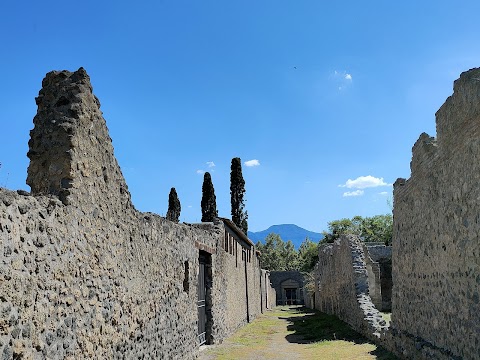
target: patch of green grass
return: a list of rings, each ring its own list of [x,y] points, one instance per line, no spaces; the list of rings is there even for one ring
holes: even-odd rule
[[[304,339],[313,342],[312,347],[325,347],[329,346],[333,347],[346,346],[345,343],[353,343],[364,347],[369,350],[371,354],[376,356],[376,359],[383,360],[395,360],[398,358],[382,348],[370,343],[366,338],[354,330],[347,324],[342,321],[335,316],[327,314],[314,310],[304,308],[299,310],[305,315],[302,317],[297,314],[288,320],[292,323],[287,327],[296,335],[301,335]]]
[[[364,338],[335,316],[304,308],[284,306],[276,308],[260,316],[251,323],[240,329],[222,344],[210,349],[205,350],[201,355],[201,360],[276,359],[284,359],[287,353],[292,358],[301,360],[312,359],[322,359],[357,360],[361,359],[392,360],[398,360],[393,355]]]
[[[278,332],[279,319],[275,317],[260,316],[252,322],[241,328],[224,343],[223,346],[207,351],[209,353],[215,356],[215,359],[222,360],[232,359],[231,358],[233,350],[236,358],[241,358],[242,354],[252,350],[264,347],[270,340],[272,334]]]

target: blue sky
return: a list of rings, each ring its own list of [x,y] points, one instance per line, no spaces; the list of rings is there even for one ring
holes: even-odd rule
[[[195,222],[201,219],[200,202],[204,171],[211,171],[220,215],[230,217],[229,171],[231,158],[238,157],[252,166],[243,165],[250,230],[261,231],[274,224],[293,223],[313,231],[323,231],[330,220],[359,215],[368,216],[390,212],[391,184],[399,177],[410,177],[411,146],[423,131],[435,136],[435,113],[452,91],[453,82],[461,72],[480,65],[480,27],[478,21],[480,2],[476,1],[258,1],[78,1],[5,1],[0,4],[0,92],[1,98],[0,187],[30,190],[25,183],[29,132],[36,111],[35,98],[47,71],[84,67],[90,75],[95,94],[100,100],[117,156],[137,209],[166,215],[169,189],[175,186],[182,205],[181,221]]]

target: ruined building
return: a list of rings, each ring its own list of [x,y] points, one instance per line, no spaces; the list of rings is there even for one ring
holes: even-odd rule
[[[254,245],[242,236],[236,226],[225,220],[195,225],[173,223],[155,214],[138,212],[132,204],[129,191],[113,153],[112,145],[98,99],[93,95],[90,80],[84,69],[75,72],[57,71],[47,73],[36,101],[38,108],[29,144],[30,163],[27,181],[32,193],[0,189],[0,354],[4,359],[13,358],[159,358],[195,359],[200,343],[217,343],[275,303],[275,298],[267,273],[261,269]]]

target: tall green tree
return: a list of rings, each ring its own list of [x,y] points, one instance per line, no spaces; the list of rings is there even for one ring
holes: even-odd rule
[[[298,254],[292,241],[288,240],[284,245],[281,253],[283,261],[284,261],[284,267],[285,271],[298,270],[300,266],[299,261]]]
[[[245,202],[244,198],[245,190],[245,182],[243,178],[242,171],[241,162],[240,158],[237,157],[232,159],[231,166],[230,181],[231,203],[231,210],[232,220],[247,236],[248,228],[248,214],[245,210]]]
[[[282,271],[299,270],[299,260],[298,253],[291,241],[284,242],[278,234],[270,233],[265,239],[265,244],[263,244],[259,241],[256,245],[256,249],[260,251],[261,267],[271,271]]]
[[[324,238],[326,242],[332,243],[342,235],[347,234],[353,234],[360,235],[359,225],[358,225],[361,220],[361,217],[356,216],[354,221],[347,218],[343,218],[338,220],[334,220],[328,223],[328,231],[323,231]]]
[[[378,215],[371,217],[367,217],[363,219],[361,230],[361,236],[364,242],[382,242],[387,245],[391,245],[392,238],[393,234],[393,217],[389,214],[384,215]]]
[[[181,211],[181,205],[175,188],[173,187],[172,187],[169,194],[168,209],[166,216],[167,219],[174,222],[178,223]]]
[[[202,194],[201,205],[202,217],[201,222],[213,222],[214,218],[218,217],[218,213],[216,205],[216,198],[213,184],[212,182],[210,173],[206,172],[204,175],[204,179],[202,187]]]
[[[283,241],[279,235],[274,233],[269,233],[265,239],[265,244],[263,244],[259,241],[256,245],[256,249],[260,251],[260,255],[261,263],[262,268],[272,271],[282,271],[284,267],[284,259],[282,259],[281,250],[284,246]]]
[[[318,260],[318,250],[319,252],[318,244],[312,241],[307,237],[301,244],[299,248],[298,254],[299,260],[299,267],[300,271],[304,272],[308,272],[312,271],[314,267]]]

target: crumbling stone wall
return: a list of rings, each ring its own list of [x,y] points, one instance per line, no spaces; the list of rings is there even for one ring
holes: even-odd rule
[[[455,81],[453,95],[449,97],[436,114],[437,139],[423,133],[413,147],[410,179],[397,179],[394,188],[393,286],[392,303],[392,326],[397,335],[396,350],[407,358],[478,359],[480,346],[480,225],[479,186],[480,160],[480,68],[465,72]]]
[[[392,274],[391,270],[392,256],[392,248],[383,244],[373,243],[363,243],[368,277],[369,290],[369,294],[376,308],[380,311],[391,311]]]
[[[210,296],[211,326],[210,341],[214,343],[221,341],[240,325],[231,321],[229,301],[234,302],[225,283],[230,279],[232,255],[222,249],[225,229],[222,223],[194,225],[172,223],[155,214],[137,212],[131,203],[127,186],[114,156],[110,137],[86,72],[82,68],[75,72],[61,71],[47,74],[37,100],[38,108],[29,144],[30,163],[27,181],[32,190],[31,194],[0,189],[0,353],[3,358],[59,358],[74,359],[97,358],[163,358],[196,359],[198,346],[197,329],[197,287],[200,250],[211,254],[211,283]],[[251,302],[260,308],[261,290],[252,291]],[[250,275],[260,281],[260,270],[247,268]]]
[[[374,340],[378,340],[382,332],[386,330],[386,324],[375,307],[369,294],[368,279],[366,264],[366,257],[363,245],[358,236],[350,235],[343,235],[333,243],[323,244],[319,246],[319,260],[315,268],[315,308],[325,313],[334,314],[350,325],[357,331]]]

